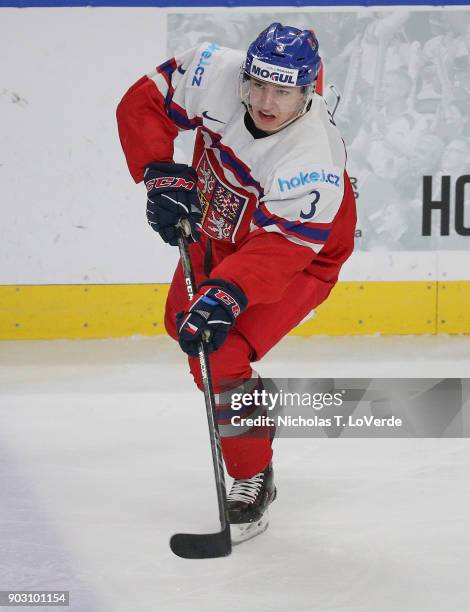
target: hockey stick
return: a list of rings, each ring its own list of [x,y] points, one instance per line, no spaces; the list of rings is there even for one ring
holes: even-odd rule
[[[341,95],[337,90],[336,88],[333,84],[329,86],[330,91],[335,95],[336,99],[334,107],[332,111],[331,112],[331,116],[333,119],[339,104],[341,100]]]
[[[215,417],[215,401],[207,351],[204,343],[200,342],[198,346],[200,365],[204,389],[205,403],[210,439],[221,527],[221,532],[206,534],[197,534],[179,533],[172,536],[170,540],[170,546],[173,553],[180,557],[190,559],[214,558],[230,555],[232,548],[230,530],[228,519],[224,470],[219,430]],[[178,243],[185,282],[189,299],[193,298],[195,290],[195,285],[191,262],[188,250],[186,237],[189,233],[187,226],[181,222],[178,238]]]

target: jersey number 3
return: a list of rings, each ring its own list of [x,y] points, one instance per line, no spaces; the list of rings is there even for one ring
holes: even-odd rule
[[[310,193],[315,195],[315,196],[314,200],[310,203],[310,209],[308,212],[304,212],[303,209],[300,213],[300,218],[305,220],[310,219],[313,217],[316,211],[316,205],[318,202],[320,198],[320,193],[316,190],[314,190]]]

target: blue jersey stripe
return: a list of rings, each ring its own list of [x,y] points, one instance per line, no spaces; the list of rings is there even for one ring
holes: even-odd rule
[[[308,227],[299,221],[289,221],[276,218],[272,218],[267,215],[259,208],[255,211],[254,218],[257,224],[262,227],[273,225],[277,225],[288,232],[295,234],[304,239],[317,242],[326,242],[330,234],[331,230],[327,229],[322,230],[322,229]]]
[[[231,150],[220,143],[221,136],[218,134],[213,132],[204,126],[203,127],[204,132],[208,134],[211,139],[211,147],[219,149],[221,162],[227,166],[233,171],[241,185],[254,187],[257,191],[260,199],[264,195],[264,191],[262,187],[252,176],[249,171],[239,159],[235,156]]]

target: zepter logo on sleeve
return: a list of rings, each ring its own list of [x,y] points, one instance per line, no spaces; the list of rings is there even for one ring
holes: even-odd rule
[[[191,87],[206,88],[208,84],[206,79],[203,78],[205,72],[211,64],[213,57],[215,53],[221,50],[221,48],[218,44],[214,43],[210,43],[201,53],[195,66],[191,82]]]

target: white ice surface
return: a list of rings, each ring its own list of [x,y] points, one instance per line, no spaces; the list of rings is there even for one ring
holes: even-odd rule
[[[184,358],[169,339],[157,338],[78,342],[2,342],[0,350],[0,589],[68,589],[71,593],[70,612],[212,612],[311,611],[362,612],[467,612],[470,608],[470,440],[464,439],[279,439],[275,447],[275,471],[279,495],[271,510],[271,525],[265,534],[236,548],[230,558],[204,561],[186,561],[173,556],[167,544],[171,534],[178,531],[206,532],[217,529],[218,522],[202,396],[193,389]],[[256,368],[267,377],[468,377],[470,370],[470,337],[398,338],[288,338]]]

